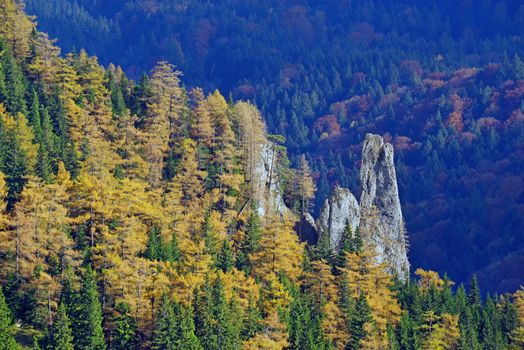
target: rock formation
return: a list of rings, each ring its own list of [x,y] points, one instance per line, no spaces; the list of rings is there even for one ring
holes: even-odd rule
[[[285,205],[281,189],[278,180],[278,176],[275,164],[276,162],[276,154],[271,142],[267,141],[258,147],[259,151],[256,155],[256,161],[251,183],[254,196],[253,196],[257,203],[258,214],[262,217],[268,214],[291,215],[291,210]]]
[[[328,235],[330,239],[330,245],[334,250],[338,250],[346,222],[348,221],[354,231],[359,226],[360,218],[360,210],[358,201],[352,193],[347,189],[339,187],[336,187],[333,191],[332,195],[327,199],[325,201],[321,211],[320,217],[317,224],[319,236]]]
[[[361,221],[360,226],[363,237],[376,248],[379,261],[385,261],[392,271],[397,273],[402,278],[409,276],[409,263],[407,257],[407,252],[405,236],[405,229],[399,197],[396,173],[394,165],[394,153],[392,145],[384,142],[383,138],[378,135],[367,134],[363,146],[360,178],[362,189],[360,204]]]
[[[394,154],[392,145],[384,142],[383,138],[378,135],[367,134],[363,146],[360,176],[362,191],[359,205],[355,197],[349,190],[341,188],[335,188],[330,198],[325,201],[320,217],[317,222],[319,236],[328,235],[332,249],[338,250],[346,221],[350,223],[353,229],[359,227],[364,240],[376,249],[378,262],[386,262],[392,272],[396,272],[402,279],[409,277],[409,263],[407,257],[407,252],[404,225],[400,203],[394,161]]]

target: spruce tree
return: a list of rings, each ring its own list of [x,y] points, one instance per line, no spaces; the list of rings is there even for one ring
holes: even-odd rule
[[[178,350],[203,350],[200,342],[195,333],[195,326],[193,318],[194,314],[191,306],[185,306],[174,303],[174,308],[175,312],[177,329],[176,338],[176,344]]]
[[[366,334],[364,330],[364,326],[366,323],[371,321],[371,311],[365,294],[361,292],[356,302],[354,309],[351,313],[349,324],[349,332],[351,336],[349,341],[350,349],[360,349],[360,344],[361,340],[365,338]]]
[[[14,350],[19,348],[12,334],[12,317],[11,312],[7,304],[1,286],[0,289],[0,350]]]
[[[180,259],[180,249],[179,249],[177,237],[175,232],[173,232],[171,240],[167,246],[166,249],[166,260],[169,261],[173,263],[178,262]]]
[[[147,245],[144,256],[150,260],[164,260],[165,255],[164,252],[164,248],[162,239],[160,235],[160,228],[157,226],[153,226],[149,229]]]
[[[237,267],[242,270],[249,272],[251,268],[248,255],[258,250],[260,246],[260,242],[262,235],[262,228],[259,215],[256,210],[256,206],[252,204],[248,219],[245,226],[244,231],[244,236],[240,244],[240,248],[238,253],[237,262]]]
[[[113,319],[113,322],[115,327],[111,333],[111,349],[118,350],[132,350],[137,349],[137,325],[135,319],[129,315],[130,308],[126,303],[120,302],[115,307],[116,314]]]
[[[229,350],[237,349],[240,345],[240,334],[241,320],[237,319],[238,312],[235,312],[236,307],[234,303],[228,303],[226,299],[223,282],[219,277],[212,283],[207,281],[202,290],[197,296],[196,301],[196,315],[195,315],[197,334],[204,349],[209,350]]]
[[[53,323],[49,330],[48,338],[46,341],[46,349],[51,350],[73,350],[73,337],[71,328],[71,324],[69,318],[67,314],[66,307],[62,302],[59,307]]]
[[[153,350],[177,350],[176,333],[177,333],[175,316],[172,303],[167,295],[163,294],[161,298],[155,314],[155,323],[153,332],[152,347]]]
[[[346,267],[346,255],[345,257],[346,252],[352,252],[352,247],[353,231],[350,224],[348,220],[346,220],[345,227],[341,239],[339,251],[337,256],[336,263],[338,267]]]
[[[99,298],[95,276],[95,272],[89,267],[85,269],[82,278],[82,286],[79,295],[79,297],[76,301],[76,319],[73,320],[73,330],[75,349],[84,350],[104,350],[106,349],[102,324],[103,319],[102,310]]]
[[[234,257],[234,253],[230,243],[229,243],[228,239],[224,239],[222,246],[216,258],[216,267],[227,273],[234,267],[235,260]]]

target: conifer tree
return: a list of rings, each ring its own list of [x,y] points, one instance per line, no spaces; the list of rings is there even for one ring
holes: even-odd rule
[[[136,322],[129,314],[130,310],[128,305],[123,302],[119,302],[115,307],[116,314],[112,321],[114,324],[114,328],[111,333],[111,349],[118,350],[133,350],[137,349],[137,343],[138,339],[137,334],[137,327]]]
[[[227,349],[232,350],[238,348],[240,340],[240,329],[242,319],[238,320],[234,311],[233,304],[227,301],[224,291],[224,286],[222,280],[218,277],[211,283],[208,281],[204,286],[201,292],[197,295],[195,311],[196,313],[196,327],[198,336],[204,349],[208,350],[218,350]]]
[[[366,295],[364,293],[360,293],[357,300],[353,310],[351,311],[349,321],[349,328],[350,338],[348,343],[350,349],[361,349],[361,342],[366,336],[365,325],[370,323],[372,320],[371,315],[371,311],[367,299]]]
[[[158,305],[155,315],[155,323],[153,332],[152,349],[157,350],[177,350],[176,337],[176,323],[175,316],[172,304],[167,295],[163,294]]]
[[[12,317],[11,312],[6,302],[2,288],[0,288],[0,350],[15,350],[19,348],[12,334]]]
[[[53,324],[49,330],[48,338],[46,342],[46,348],[50,350],[60,349],[61,350],[73,350],[73,337],[71,328],[71,324],[64,304],[60,304],[56,315],[53,321]]]
[[[75,348],[82,350],[104,350],[106,349],[102,324],[103,317],[99,295],[95,278],[95,272],[89,267],[82,273],[82,285],[76,305],[76,319],[73,320],[73,331]]]
[[[222,244],[220,251],[218,253],[216,260],[216,266],[224,272],[229,272],[233,268],[235,264],[234,253],[228,239],[225,239]]]
[[[254,205],[252,205],[249,214],[244,230],[242,240],[240,243],[239,251],[237,259],[237,267],[249,273],[252,267],[249,259],[250,254],[253,253],[259,249],[260,242],[262,235],[262,228],[259,216]]]

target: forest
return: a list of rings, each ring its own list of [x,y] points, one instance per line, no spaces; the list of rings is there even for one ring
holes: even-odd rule
[[[524,275],[524,239],[523,145],[524,85],[524,5],[518,0],[449,1],[401,0],[390,1],[378,0],[211,1],[131,0],[124,1],[66,0],[26,0],[28,13],[37,15],[40,27],[58,39],[61,46],[69,52],[81,47],[97,55],[105,66],[112,62],[122,67],[129,77],[138,79],[161,59],[173,63],[187,75],[182,79],[185,86],[201,86],[207,93],[219,88],[225,96],[252,101],[260,110],[270,133],[285,135],[290,161],[297,167],[301,155],[305,155],[311,167],[317,188],[314,211],[318,212],[334,186],[341,185],[359,193],[358,170],[361,144],[367,131],[388,137],[396,149],[401,198],[411,243],[410,259],[415,265],[447,274],[455,280],[466,284],[474,272],[488,291],[500,293],[518,289]]]
[[[315,193],[321,191],[322,180],[316,185],[312,156],[287,154],[288,137],[274,133],[256,104],[181,83],[185,76],[168,61],[161,60],[146,74],[131,80],[118,65],[103,66],[83,49],[64,54],[48,34],[38,30],[34,18],[25,14],[23,5],[13,0],[0,1],[0,349],[58,349],[62,350],[141,349],[231,350],[236,349],[408,349],[522,349],[524,345],[524,288],[501,293],[488,293],[475,274],[466,285],[429,269],[414,268],[413,278],[403,279],[388,272],[387,266],[377,263],[376,252],[364,238],[370,233],[346,224],[340,248],[336,253],[324,240],[312,245],[301,242],[293,224],[299,214],[314,209]],[[260,153],[272,155],[269,190],[277,185],[290,209],[282,215],[268,205],[260,210],[257,181]],[[473,127],[457,112],[453,128],[437,126],[445,139],[467,140],[460,123]],[[522,132],[517,115],[513,124],[502,120],[500,130],[519,138]],[[495,156],[501,135],[480,130]],[[463,149],[459,141],[440,144],[436,138],[428,154],[443,147]],[[509,172],[521,165],[517,151],[512,163],[499,166]],[[399,169],[409,173],[410,162],[401,155]],[[474,74],[488,79],[493,71],[487,67]],[[456,85],[463,80],[442,77],[442,84]],[[411,142],[391,136],[393,144],[410,146]],[[511,91],[519,83],[499,87]],[[423,185],[418,179],[404,186]],[[434,166],[444,166],[436,157]],[[498,120],[484,120],[489,126]],[[509,92],[500,98],[512,98]]]

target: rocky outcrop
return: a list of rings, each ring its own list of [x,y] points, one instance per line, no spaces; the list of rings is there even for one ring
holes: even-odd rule
[[[259,150],[256,155],[256,160],[251,183],[253,193],[253,197],[257,203],[258,214],[262,217],[268,214],[276,214],[282,216],[291,215],[291,210],[285,205],[281,189],[278,180],[278,176],[276,168],[276,154],[271,143],[268,141],[260,145]]]
[[[348,221],[354,231],[359,226],[360,216],[360,210],[358,201],[352,193],[347,189],[336,186],[330,198],[326,199],[322,208],[320,216],[317,225],[318,231],[320,236],[329,235],[331,249],[338,250],[346,223]]]
[[[407,252],[404,225],[399,197],[394,161],[394,154],[392,145],[384,142],[382,136],[367,134],[363,146],[360,178],[362,189],[360,205],[355,197],[349,190],[340,187],[335,188],[330,198],[326,200],[317,223],[317,227],[320,238],[328,234],[331,248],[338,251],[346,221],[350,223],[353,230],[359,227],[364,240],[376,249],[378,262],[386,262],[391,272],[395,272],[403,279],[409,277],[409,263],[407,257]]]
[[[360,204],[361,221],[360,226],[363,237],[376,248],[379,261],[385,261],[392,271],[397,273],[402,278],[409,276],[409,263],[407,257],[407,253],[404,222],[399,198],[397,181],[394,163],[394,153],[392,145],[384,142],[383,138],[378,135],[367,134],[363,146],[360,178],[362,189]]]

